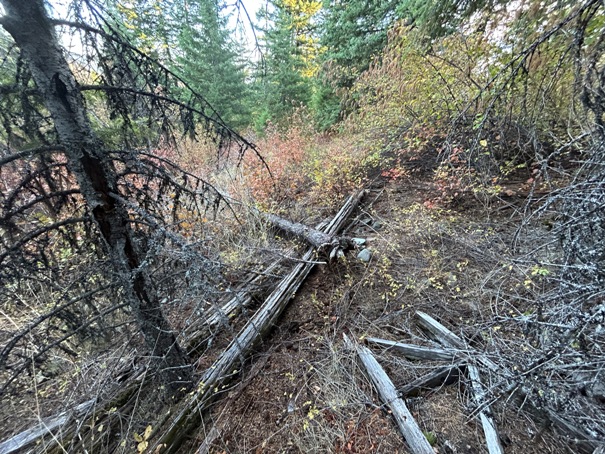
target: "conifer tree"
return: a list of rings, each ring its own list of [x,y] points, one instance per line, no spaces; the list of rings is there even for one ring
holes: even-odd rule
[[[350,87],[359,74],[368,68],[373,56],[383,48],[386,43],[388,29],[396,18],[396,7],[399,2],[395,0],[354,0],[350,1],[334,0],[327,0],[324,5],[325,14],[322,23],[322,37],[321,42],[326,50],[322,60],[330,66],[332,78],[336,78],[338,86]]]
[[[316,62],[318,43],[314,35],[313,18],[320,8],[319,2],[311,0],[273,0],[268,2],[266,9],[259,14],[259,18],[266,26],[260,28],[263,34],[261,39],[265,54],[264,66],[257,74],[257,92],[261,98],[263,107],[258,120],[263,124],[267,119],[278,123],[290,114],[295,107],[308,104],[310,100],[312,76],[316,74]]]
[[[227,123],[235,127],[243,127],[249,123],[248,90],[246,83],[244,66],[240,59],[240,53],[227,28],[228,18],[224,15],[225,3],[221,0],[192,0],[182,4],[182,8],[179,8],[182,20],[178,37],[178,54],[176,58],[176,69],[195,91],[201,93]]]

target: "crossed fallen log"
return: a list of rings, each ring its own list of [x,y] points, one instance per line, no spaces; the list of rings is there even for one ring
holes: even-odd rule
[[[162,432],[151,447],[151,453],[160,448],[164,454],[177,452],[190,433],[195,429],[201,420],[203,413],[233,378],[237,375],[245,358],[258,343],[267,335],[298,289],[315,265],[311,260],[315,253],[315,247],[311,247],[303,256],[303,261],[294,266],[293,270],[283,279],[267,299],[261,308],[257,311],[227,348],[202,377],[198,384],[197,388],[187,400],[181,411],[173,419],[166,430]],[[365,192],[361,191],[350,197],[329,224],[322,229],[324,233],[332,237],[337,233],[355,209]]]

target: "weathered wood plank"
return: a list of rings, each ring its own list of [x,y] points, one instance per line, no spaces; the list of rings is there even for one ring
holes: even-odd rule
[[[474,365],[468,364],[467,369],[476,404],[483,408],[479,413],[480,420],[482,424],[488,450],[490,454],[503,454],[504,452],[500,442],[495,423],[493,419],[490,415],[490,410],[488,405],[484,403],[484,391],[481,382],[478,368]],[[428,331],[445,346],[468,350],[468,348],[464,341],[457,336],[440,323],[425,313],[418,311],[416,314],[419,324]],[[496,366],[492,363],[495,368]]]
[[[427,360],[452,361],[456,359],[456,355],[455,351],[450,351],[442,349],[424,347],[377,338],[370,337],[365,340],[369,343],[384,347],[402,354],[406,357],[412,359]]]
[[[431,333],[440,343],[446,346],[456,348],[462,350],[466,350],[467,346],[460,338],[449,330],[443,325],[427,314],[418,310],[416,313],[417,320],[420,326]]]
[[[393,383],[376,360],[369,349],[352,341],[344,334],[345,343],[351,348],[355,349],[376,389],[384,403],[389,407],[405,440],[413,454],[435,454],[433,449],[402,399],[398,395]]]
[[[458,336],[449,330],[443,325],[427,314],[417,310],[416,315],[418,324],[424,329],[434,336],[433,337],[443,345],[463,351],[469,351],[468,345]],[[502,370],[496,364],[484,356],[480,355],[475,351],[473,351],[473,358],[487,368],[494,371]]]
[[[398,390],[401,397],[412,397],[417,395],[424,390],[431,389],[443,386],[447,386],[457,382],[459,378],[462,365],[449,365],[434,370],[425,375],[414,380]]]

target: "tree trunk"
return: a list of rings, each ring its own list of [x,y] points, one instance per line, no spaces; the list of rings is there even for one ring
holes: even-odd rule
[[[60,144],[64,147],[69,167],[77,179],[83,197],[97,224],[115,267],[115,271],[123,286],[125,296],[133,311],[166,385],[174,391],[191,383],[191,369],[185,356],[179,347],[166,319],[162,313],[159,301],[148,276],[140,269],[141,259],[134,242],[127,209],[114,197],[119,194],[116,171],[101,142],[94,133],[88,119],[83,99],[74,76],[64,56],[53,27],[46,13],[42,0],[0,0],[6,11],[6,16],[0,18],[0,23],[12,36],[27,62],[35,82],[53,119]]]

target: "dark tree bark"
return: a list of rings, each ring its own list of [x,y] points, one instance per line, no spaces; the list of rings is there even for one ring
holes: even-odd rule
[[[141,268],[142,256],[135,243],[127,209],[116,196],[119,192],[116,171],[101,141],[95,134],[88,119],[85,104],[74,76],[64,56],[53,27],[44,8],[43,0],[0,0],[7,14],[0,19],[0,23],[11,35],[20,48],[46,106],[52,117],[60,145],[64,147],[69,167],[75,176],[88,208],[93,215],[122,284],[125,298],[133,311],[166,385],[172,392],[187,386],[191,383],[191,369],[187,358],[179,347],[166,319],[163,314],[152,281]]]

